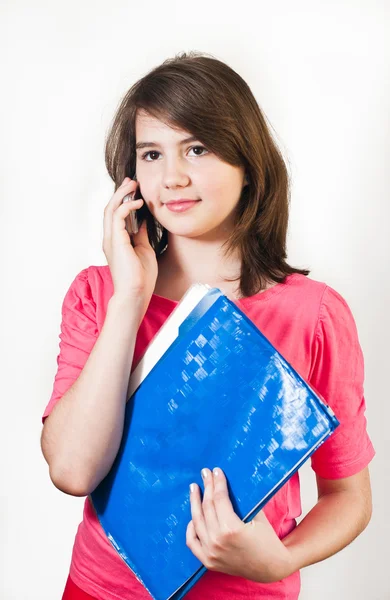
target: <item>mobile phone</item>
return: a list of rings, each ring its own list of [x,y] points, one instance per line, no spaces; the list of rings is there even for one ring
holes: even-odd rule
[[[125,222],[125,226],[127,231],[130,236],[137,233],[139,228],[137,213],[139,211],[131,211],[131,213],[126,217]],[[143,199],[139,189],[139,183],[135,191],[127,195],[123,198],[122,203],[126,200],[126,202],[128,198],[130,202],[139,199]],[[130,178],[136,180],[136,176]]]

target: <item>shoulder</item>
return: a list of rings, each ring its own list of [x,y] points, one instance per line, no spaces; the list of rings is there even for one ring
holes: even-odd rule
[[[317,313],[318,321],[320,321],[331,315],[335,316],[350,315],[351,311],[347,301],[340,291],[323,281],[321,281],[299,274],[295,273],[291,276],[287,277],[286,282],[288,286],[288,293],[285,294],[287,302],[291,302],[296,306],[300,305],[300,311],[307,311],[310,313]]]
[[[347,303],[339,292],[327,283],[298,273],[294,273],[291,275],[287,276],[284,285],[288,286],[290,291],[302,300],[310,301],[310,300],[315,299],[321,303],[326,302],[339,301]]]
[[[323,283],[323,290],[318,312],[317,329],[317,336],[328,331],[333,331],[336,335],[356,336],[357,332],[355,320],[349,303],[343,294],[330,285]]]
[[[318,314],[315,325],[312,348],[312,367],[314,371],[318,371],[318,377],[330,377],[330,371],[335,372],[339,368],[343,369],[343,377],[347,378],[348,369],[353,371],[351,378],[363,379],[363,356],[356,322],[349,304],[343,294],[328,284],[325,284],[318,309]],[[339,381],[340,391],[343,383]]]
[[[109,288],[112,284],[111,272],[108,265],[100,266],[92,265],[84,268],[75,275],[68,289],[73,291],[78,290],[81,294],[89,288],[92,292],[102,288]]]
[[[286,282],[273,288],[277,293],[273,299],[261,307],[261,312],[266,311],[267,319],[273,319],[288,332],[293,330],[296,335],[301,334],[310,346],[314,344],[315,340],[332,337],[335,339],[340,336],[347,340],[355,339],[357,334],[355,321],[348,303],[341,291],[337,290],[326,282],[311,278],[300,274],[295,273],[286,278]]]
[[[324,281],[319,281],[298,273],[293,273],[285,278],[284,282],[276,285],[257,297],[259,307],[252,306],[253,310],[265,311],[272,314],[285,324],[299,324],[301,330],[312,329],[316,326],[324,298],[326,295],[327,285]]]
[[[315,299],[321,301],[323,295],[327,287],[328,287],[326,283],[298,273],[294,273],[286,277],[284,285],[288,286],[289,293],[297,296],[302,300],[306,299],[308,301]]]
[[[112,295],[114,290],[110,269],[108,265],[91,265],[81,270],[74,278],[66,294],[64,302],[64,307],[78,305],[84,308],[88,306],[92,309],[93,308],[97,322],[101,324],[104,320],[107,309],[108,302]]]
[[[91,292],[93,297],[98,296],[102,293],[113,293],[113,284],[110,270],[108,265],[97,266],[95,265],[91,265],[81,270],[75,277],[70,287],[77,290],[82,294]]]
[[[108,265],[90,265],[81,272],[85,273],[92,291],[95,293],[113,293],[113,284],[110,269]]]

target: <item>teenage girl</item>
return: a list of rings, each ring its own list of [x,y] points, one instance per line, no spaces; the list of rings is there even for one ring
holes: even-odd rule
[[[300,569],[336,554],[364,530],[371,517],[371,494],[368,465],[375,453],[366,429],[363,358],[354,319],[344,298],[328,284],[308,278],[309,270],[291,267],[286,260],[289,196],[289,180],[286,166],[251,90],[242,78],[227,65],[211,56],[193,52],[169,59],[143,77],[125,95],[115,117],[106,143],[106,165],[116,189],[105,209],[103,249],[109,265],[85,267],[74,279],[63,300],[58,368],[51,397],[43,415],[42,448],[54,485],[67,494],[86,497],[83,518],[77,531],[63,600],[147,600],[151,597],[106,538],[88,496],[110,470],[119,448],[131,373],[148,344],[193,282],[202,282],[218,288],[240,307],[295,369],[326,399],[341,423],[335,432],[310,458],[318,489],[318,501],[297,527],[296,519],[301,515],[299,475],[295,474],[274,496],[250,524],[244,524],[233,511],[226,485],[225,475],[217,465],[204,465],[204,499],[197,485],[191,485],[191,518],[187,531],[186,544],[208,570],[187,594],[188,600],[297,599],[300,591]],[[139,232],[128,235],[130,212],[137,211]],[[123,202],[135,190],[139,200]]]

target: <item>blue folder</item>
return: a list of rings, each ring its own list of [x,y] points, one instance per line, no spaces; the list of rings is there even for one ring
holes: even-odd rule
[[[323,399],[288,363],[247,316],[217,288],[196,284],[190,288],[147,348],[143,358],[131,375],[131,394],[126,406],[123,436],[119,451],[110,472],[90,495],[98,518],[112,545],[155,600],[180,600],[205,572],[205,568],[186,545],[186,528],[191,519],[189,484],[194,481],[203,489],[200,472],[203,467],[221,467],[227,477],[229,494],[235,511],[244,522],[249,522],[271,498],[332,433],[339,423],[333,412]]]

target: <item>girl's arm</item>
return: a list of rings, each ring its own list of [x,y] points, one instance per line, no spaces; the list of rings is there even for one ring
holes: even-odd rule
[[[341,550],[360,534],[368,523],[371,515],[371,491],[367,466],[359,473],[347,478],[336,480],[325,480],[318,478],[319,486],[319,500],[315,506],[295,529],[281,541],[262,510],[253,520],[244,524],[235,513],[229,497],[226,478],[221,469],[217,469],[215,474],[205,468],[203,502],[201,499],[199,487],[193,483],[190,497],[192,518],[187,527],[187,545],[207,569],[242,577],[261,583],[269,583],[281,580],[304,567],[323,560]]]
[[[370,520],[372,512],[372,501],[370,480],[368,466],[360,472],[352,476],[335,480],[325,479],[317,476],[318,502],[293,531],[283,539],[283,543],[290,552],[292,563],[292,572],[321,561],[337,553],[353,541],[366,527]]]
[[[105,320],[99,336],[79,376],[72,386],[59,400],[45,421],[41,437],[42,452],[49,466],[51,479],[56,487],[67,494],[78,496],[85,496],[91,493],[108,472],[118,451],[123,431],[125,409],[130,381],[130,374],[137,332],[143,316],[143,303],[139,302],[139,308],[136,300],[113,295],[109,301]]]
[[[146,220],[141,225],[136,233],[132,234],[132,242],[126,229],[126,218],[141,205],[142,199],[124,203],[125,195],[129,197],[136,190],[136,182],[126,177],[121,186],[116,190],[104,211],[103,250],[106,256],[114,289],[114,293],[109,300],[102,330],[96,340],[96,307],[89,284],[88,269],[84,269],[74,281],[63,302],[62,345],[67,358],[58,357],[60,381],[64,376],[60,365],[65,362],[66,370],[77,371],[93,339],[94,344],[73,385],[64,392],[45,421],[41,438],[42,452],[49,465],[51,478],[56,487],[68,494],[79,496],[89,495],[109,471],[118,452],[123,432],[125,409],[130,383],[130,375],[138,329],[146,312],[158,276],[158,266],[155,252],[149,241]]]

